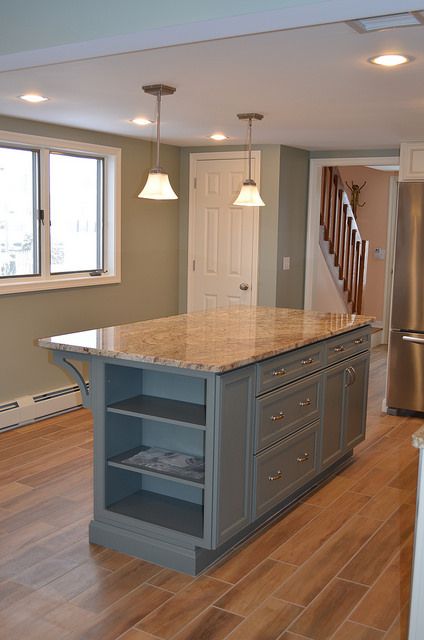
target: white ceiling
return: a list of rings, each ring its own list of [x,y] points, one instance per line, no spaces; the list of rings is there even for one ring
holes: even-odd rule
[[[150,139],[154,134],[154,127],[138,128],[127,121],[136,116],[154,117],[154,99],[142,92],[141,85],[161,82],[177,86],[176,94],[164,98],[162,137],[165,142],[182,146],[212,144],[207,138],[210,133],[221,130],[231,137],[227,144],[245,143],[245,125],[236,119],[237,112],[258,111],[266,117],[254,126],[254,142],[282,144],[310,149],[396,148],[401,140],[424,139],[424,26],[412,27],[362,35],[355,32],[343,23],[338,23],[164,48],[4,72],[0,73],[0,110],[1,114]],[[414,63],[395,69],[379,68],[366,62],[368,58],[379,53],[400,51],[416,57]],[[29,105],[17,99],[17,95],[35,90],[52,98],[48,103]]]

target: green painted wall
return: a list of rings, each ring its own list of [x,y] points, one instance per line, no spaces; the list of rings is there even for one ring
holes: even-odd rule
[[[0,117],[0,129],[76,140],[122,148],[122,284],[0,296],[0,401],[7,401],[23,395],[30,395],[69,384],[70,380],[60,369],[49,362],[48,352],[35,346],[34,342],[37,337],[46,336],[174,314],[178,309],[178,202],[156,202],[138,199],[137,195],[144,183],[152,159],[153,149],[150,143],[134,139],[4,117]],[[161,145],[161,160],[169,172],[172,184],[179,185],[179,148]]]
[[[304,299],[305,261],[307,225],[308,186],[309,178],[309,152],[299,149],[281,146],[280,151],[279,204],[277,271],[276,306],[295,308],[303,308]],[[282,270],[283,256],[290,257],[290,270]]]

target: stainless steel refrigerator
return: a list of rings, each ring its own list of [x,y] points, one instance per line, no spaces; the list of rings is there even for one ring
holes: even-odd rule
[[[398,216],[395,254],[391,324],[389,343],[387,395],[386,401],[389,409],[424,412],[424,200],[424,183],[404,183],[399,184]]]

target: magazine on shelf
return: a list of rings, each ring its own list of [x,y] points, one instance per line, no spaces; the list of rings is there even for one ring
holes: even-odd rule
[[[151,447],[142,447],[137,453],[126,459],[122,459],[122,463],[173,476],[197,482],[204,482],[204,458],[159,448]]]

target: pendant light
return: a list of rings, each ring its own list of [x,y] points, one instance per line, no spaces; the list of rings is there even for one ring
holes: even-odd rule
[[[158,200],[167,200],[178,199],[170,184],[168,174],[160,167],[160,126],[161,104],[161,99],[163,95],[172,95],[176,89],[172,87],[161,84],[142,86],[145,93],[156,96],[157,102],[156,137],[156,164],[150,171],[145,186],[137,197]]]
[[[251,173],[251,147],[252,125],[252,120],[263,120],[263,114],[253,113],[246,113],[244,114],[237,114],[237,117],[241,120],[248,120],[248,179],[244,180],[239,195],[233,203],[234,205],[243,206],[266,206],[259,193],[256,183],[252,178]]]

